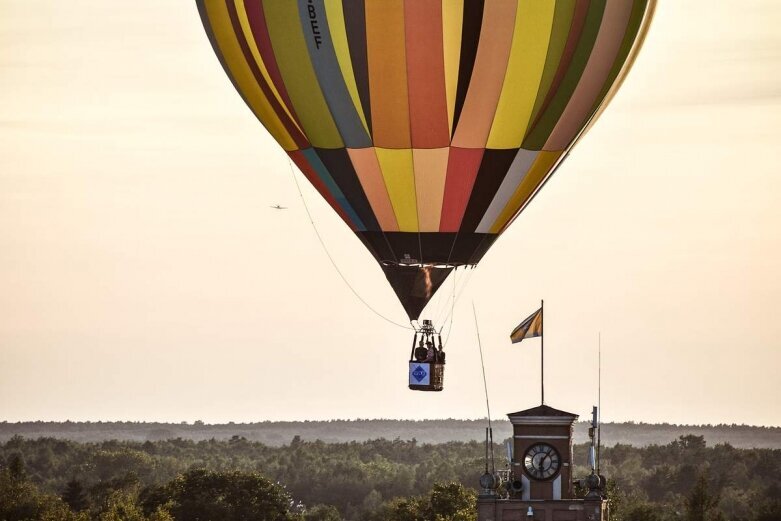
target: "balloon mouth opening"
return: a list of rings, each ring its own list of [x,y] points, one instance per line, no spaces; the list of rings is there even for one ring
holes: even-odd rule
[[[384,260],[379,262],[382,266],[389,267],[406,267],[423,269],[423,270],[432,268],[439,269],[443,269],[465,267],[473,267],[477,264],[450,262],[428,262],[422,263],[414,259],[407,260],[404,259],[397,261]]]

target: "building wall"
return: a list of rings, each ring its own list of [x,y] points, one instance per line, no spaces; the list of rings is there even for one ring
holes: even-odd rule
[[[572,437],[573,425],[537,425],[519,424],[514,426],[514,460],[512,469],[516,476],[523,474],[530,481],[530,499],[554,499],[554,481],[560,476],[559,484],[561,493],[560,499],[569,499],[574,497],[572,481],[573,450],[572,445]],[[546,481],[538,481],[531,478],[526,471],[523,463],[526,451],[533,445],[541,442],[551,445],[558,451],[561,462],[561,471],[551,479]]]
[[[479,498],[478,503],[478,521],[608,521],[607,501],[589,501],[581,499],[576,499],[556,501],[522,501],[510,499],[505,500],[489,498]],[[528,510],[531,505],[534,514],[529,518]]]

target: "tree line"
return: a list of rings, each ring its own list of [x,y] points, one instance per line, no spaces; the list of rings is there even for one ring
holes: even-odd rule
[[[438,420],[373,420],[286,421],[270,421],[247,423],[208,424],[201,421],[174,423],[142,422],[0,422],[0,442],[5,442],[16,434],[28,438],[53,437],[83,442],[95,442],[107,440],[154,441],[181,438],[197,440],[228,439],[235,435],[273,446],[285,445],[296,435],[307,441],[320,440],[333,443],[378,439],[413,438],[425,443],[445,443],[449,441],[481,441],[485,420],[442,419]],[[727,443],[739,448],[781,448],[781,427],[767,427],[732,424],[708,425],[690,425],[606,422],[602,426],[602,440],[605,445],[626,444],[637,446],[670,443],[682,435],[691,434],[702,435],[709,444]],[[498,420],[493,422],[496,438],[510,437],[513,428],[507,420]],[[583,443],[588,441],[587,431],[589,426],[588,422],[575,422],[575,442]]]
[[[45,519],[68,521],[159,521],[265,519],[276,521],[473,521],[477,481],[484,468],[484,446],[478,442],[455,442],[427,444],[402,439],[341,443],[306,441],[297,436],[283,446],[270,446],[237,436],[227,440],[194,440],[176,439],[143,442],[115,441],[84,443],[51,438],[28,439],[17,436],[0,445],[0,521]],[[666,521],[671,519],[761,521],[781,520],[781,449],[738,449],[726,444],[708,446],[702,436],[685,435],[668,444],[639,447],[620,445],[601,449],[601,470],[610,480],[613,521]],[[575,446],[575,476],[586,476],[586,445]],[[504,467],[504,460],[497,457],[497,464]],[[499,443],[495,454],[503,454]]]

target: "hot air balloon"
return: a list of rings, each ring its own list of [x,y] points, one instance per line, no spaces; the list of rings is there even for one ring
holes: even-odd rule
[[[509,224],[521,213],[618,88],[641,45],[656,0],[196,0],[204,27],[224,70],[245,102],[311,183],[352,230],[378,262],[410,319],[414,321],[454,268],[476,265]]]

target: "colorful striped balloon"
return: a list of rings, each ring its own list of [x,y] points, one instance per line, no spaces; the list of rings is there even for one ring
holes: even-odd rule
[[[477,264],[490,246],[523,209],[615,92],[643,42],[656,0],[197,0],[202,20],[215,51],[231,81],[254,113],[314,186],[379,261],[410,318],[415,320],[454,266]]]

